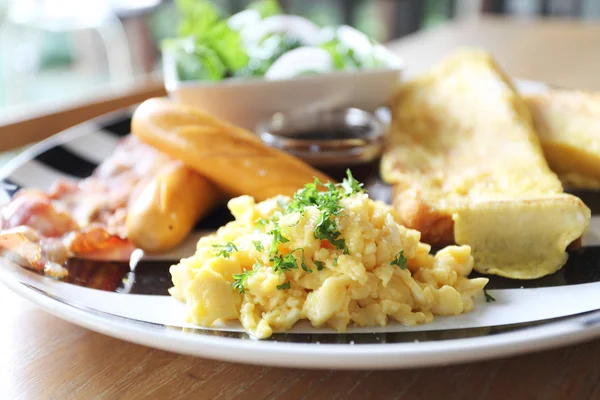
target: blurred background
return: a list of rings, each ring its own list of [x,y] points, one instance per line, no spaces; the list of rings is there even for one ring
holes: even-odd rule
[[[174,35],[177,28],[177,14],[173,1],[159,0],[0,0],[0,115],[35,104],[58,104],[87,98],[101,91],[126,88],[134,82],[149,76],[161,77],[161,65],[159,44],[162,39]],[[281,5],[286,12],[305,16],[322,25],[346,23],[352,25],[379,41],[387,42],[456,18],[474,18],[485,13],[507,15],[517,18],[546,17],[558,16],[588,20],[600,19],[600,0],[280,0]],[[249,0],[213,0],[224,12],[233,13],[245,8]]]

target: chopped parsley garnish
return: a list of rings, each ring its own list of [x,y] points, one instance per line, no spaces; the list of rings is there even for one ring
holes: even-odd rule
[[[269,220],[265,218],[259,218],[259,219],[255,221],[255,227],[260,229],[261,228],[265,226],[269,223]]]
[[[325,267],[325,263],[319,260],[315,260],[314,262],[316,266],[318,271],[320,271],[324,269]]]
[[[296,192],[289,204],[281,198],[277,200],[278,205],[282,208],[282,212],[277,212],[270,218],[261,218],[255,221],[255,227],[260,228],[272,224],[272,228],[268,233],[273,235],[270,252],[270,260],[274,272],[281,273],[301,268],[308,273],[314,272],[306,264],[304,248],[297,248],[282,256],[278,246],[291,241],[282,234],[279,222],[281,215],[297,212],[302,214],[307,207],[314,206],[321,212],[314,228],[314,239],[328,240],[337,250],[343,250],[343,254],[348,254],[348,247],[338,227],[337,218],[343,210],[339,200],[365,191],[362,184],[356,180],[348,169],[347,176],[340,185],[329,182],[324,184],[316,178],[313,183],[308,184],[302,189]],[[253,270],[233,275],[234,281],[232,286],[240,292],[244,294],[244,285],[249,276],[253,274],[261,264],[257,263]],[[219,254],[227,257],[233,251],[238,251],[233,242],[219,247]],[[314,264],[319,272],[326,267],[323,261],[315,260]],[[264,247],[261,241],[253,241],[254,247],[259,251],[263,251]],[[279,290],[290,288],[290,281],[277,286]],[[402,265],[400,260],[394,260],[402,268],[406,268],[406,260],[405,257]],[[301,256],[300,265],[294,253],[301,250]],[[335,257],[333,265],[337,266],[339,260]],[[401,252],[400,256],[404,257]]]
[[[304,249],[302,248],[298,248],[293,250],[285,256],[282,256],[279,254],[274,255],[271,259],[273,263],[273,268],[275,272],[280,272],[293,270],[298,268],[298,262],[294,254],[296,251],[301,250],[301,268],[305,271],[309,273],[313,272],[306,264],[305,260]]]
[[[352,194],[365,192],[364,185],[357,180],[353,177],[349,168],[346,172],[347,174],[347,178],[344,178],[341,184],[341,186],[346,196],[351,196]]]
[[[232,276],[234,280],[233,284],[232,282],[232,287],[236,290],[241,294],[245,294],[245,285],[248,278],[256,272],[256,270],[249,270],[239,274],[233,274]]]
[[[331,182],[323,183],[316,177],[313,183],[306,184],[304,188],[295,193],[292,200],[285,208],[285,213],[298,212],[302,213],[306,207],[313,206],[317,207],[321,213],[314,230],[314,238],[329,241],[336,249],[343,250],[344,254],[348,254],[348,248],[338,228],[336,218],[341,213],[342,209],[340,201],[343,197],[347,197],[357,193],[364,192],[363,185],[354,178],[348,168],[346,177],[341,184],[335,184]],[[320,187],[328,189],[325,191],[319,191]]]
[[[250,270],[243,273],[237,274],[233,274],[234,283],[233,281],[232,286],[232,287],[237,290],[240,292],[238,293],[244,294],[245,292],[245,284],[249,276],[250,276],[256,272],[255,270]]]
[[[333,262],[333,265],[336,266],[338,265],[338,257],[336,257]]]
[[[323,186],[323,185],[318,178],[315,178],[314,183],[306,184],[304,188],[296,192],[293,197],[293,200],[287,205],[286,210],[287,213],[296,212],[303,212],[306,207],[316,205],[318,206],[318,201],[320,194],[317,186]]]
[[[403,270],[407,268],[407,264],[408,260],[407,259],[404,255],[404,250],[403,250],[398,253],[390,264],[395,265],[399,267]]]
[[[245,284],[248,278],[252,275],[257,272],[257,270],[263,265],[257,260],[252,269],[239,274],[233,274],[232,276],[234,280],[232,284],[233,288],[239,291],[239,293],[244,294],[245,292]]]
[[[283,243],[289,242],[289,239],[288,239],[282,235],[281,230],[281,226],[277,225],[268,233],[273,235],[273,237],[270,254],[274,254],[278,253],[278,244]]]
[[[298,262],[294,254],[296,251],[301,250],[301,267],[305,272],[312,273],[313,271],[306,264],[304,252],[304,248],[298,248],[293,250],[285,256],[282,256],[279,254],[274,255],[270,260],[273,262],[273,268],[275,272],[280,272],[293,270],[298,268]]]
[[[293,270],[298,268],[297,261],[292,252],[291,252],[286,255],[282,256],[279,254],[274,255],[271,259],[273,263],[273,268],[274,272],[281,272]]]
[[[335,214],[333,214],[328,211],[323,211],[320,216],[315,227],[314,234],[315,239],[328,240],[333,246],[340,250],[344,250],[344,254],[348,254],[348,249],[345,242],[345,238],[340,238],[341,233],[338,229],[336,220],[335,219]]]
[[[495,302],[496,300],[493,296],[488,293],[486,289],[484,289],[483,292],[484,292],[485,300],[488,304],[490,302]]]
[[[227,244],[222,245],[216,244],[218,245],[213,245],[213,248],[217,251],[216,254],[218,257],[222,257],[227,258],[234,252],[237,252],[238,250],[234,243],[230,242],[225,243]]]
[[[301,251],[301,267],[304,271],[308,273],[312,273],[313,272],[312,269],[309,269],[306,264],[305,262],[305,258],[304,249],[302,248],[299,248],[294,250],[294,251],[299,250]]]

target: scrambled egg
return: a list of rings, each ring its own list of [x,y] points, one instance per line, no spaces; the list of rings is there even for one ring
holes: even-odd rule
[[[187,305],[189,323],[208,327],[218,321],[239,320],[247,332],[258,338],[267,338],[273,333],[290,329],[297,321],[307,319],[316,327],[327,325],[340,332],[344,332],[349,324],[360,326],[385,326],[390,318],[407,325],[432,322],[434,315],[457,315],[474,309],[473,299],[489,281],[485,278],[467,279],[474,265],[469,246],[450,246],[431,256],[430,246],[420,242],[420,233],[395,223],[393,208],[372,200],[360,190],[343,190],[343,185],[328,186],[328,192],[306,192],[310,185],[292,198],[281,196],[257,203],[249,196],[234,198],[227,203],[236,220],[222,227],[215,234],[200,238],[194,255],[171,267],[174,286],[169,293]]]

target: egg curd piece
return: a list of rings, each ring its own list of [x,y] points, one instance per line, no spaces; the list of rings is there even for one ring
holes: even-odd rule
[[[257,203],[249,196],[234,197],[228,205],[236,220],[222,227],[214,234],[201,238],[194,255],[171,267],[173,285],[171,294],[186,304],[189,322],[203,326],[212,326],[216,321],[239,320],[246,331],[258,338],[267,338],[275,332],[288,331],[299,320],[308,320],[314,327],[327,326],[341,332],[350,325],[365,326],[385,326],[390,319],[408,325],[432,322],[434,315],[456,315],[470,311],[474,308],[473,298],[481,293],[488,280],[484,278],[468,279],[474,263],[468,246],[450,246],[431,256],[429,246],[420,242],[420,233],[395,223],[392,208],[384,203],[371,200],[358,183],[350,176],[341,184],[310,184],[290,198],[281,196]]]

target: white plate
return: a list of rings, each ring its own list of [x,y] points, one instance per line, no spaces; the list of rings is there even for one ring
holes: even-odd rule
[[[600,221],[594,215],[589,231],[584,238],[584,248],[572,254],[567,265],[555,275],[534,281],[520,282],[491,277],[490,292],[498,301],[489,303],[478,297],[475,312],[455,317],[437,318],[432,324],[409,328],[395,323],[383,328],[351,328],[344,334],[300,324],[287,334],[275,334],[270,340],[258,341],[248,338],[235,323],[209,330],[187,325],[184,321],[184,306],[165,294],[170,282],[168,272],[169,261],[191,254],[198,232],[183,246],[170,254],[145,260],[131,273],[125,262],[100,270],[92,266],[80,265],[71,270],[74,277],[91,273],[106,285],[108,290],[100,290],[51,279],[23,269],[1,260],[0,281],[18,294],[58,317],[101,333],[140,344],[184,354],[240,362],[290,367],[354,369],[421,367],[500,357],[583,341],[600,335],[600,318],[594,312],[600,305]],[[36,146],[21,155],[0,172],[0,177],[17,186],[46,188],[58,177],[73,179],[88,175],[96,165],[112,152],[120,137],[128,134],[131,109],[79,125]],[[199,230],[212,230],[227,220],[227,214],[221,209],[200,224]],[[595,215],[600,209],[600,193],[581,193]],[[543,90],[545,86],[535,83],[525,83],[521,90]]]

